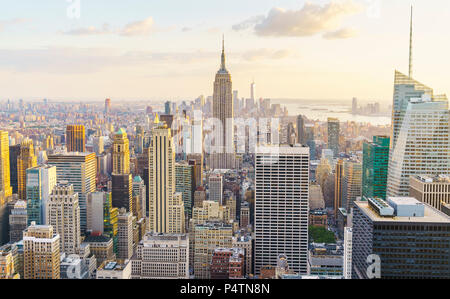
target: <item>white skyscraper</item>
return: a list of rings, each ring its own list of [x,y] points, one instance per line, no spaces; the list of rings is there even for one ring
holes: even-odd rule
[[[344,232],[344,246],[343,271],[343,275],[345,279],[351,279],[352,277],[352,228],[350,227],[345,227]]]
[[[80,222],[80,209],[78,197],[78,194],[74,192],[73,186],[66,181],[62,181],[57,185],[55,186],[50,196],[48,203],[47,216],[49,226],[50,224],[54,229],[56,233],[58,233],[61,239],[60,245],[61,251],[67,254],[73,254],[77,253],[81,243]]]
[[[387,196],[408,196],[410,175],[429,175],[450,174],[450,165],[449,110],[447,96],[434,96],[433,91],[420,83],[396,71],[393,116],[393,127],[388,174]]]
[[[409,181],[411,176],[418,175],[431,175],[450,174],[450,142],[449,111],[448,100],[445,95],[434,95],[433,90],[412,78],[412,32],[413,24],[411,7],[409,72],[408,76],[396,71],[395,76],[392,121],[392,133],[388,172],[387,191],[387,196],[409,196]]]
[[[255,166],[255,249],[254,262],[255,274],[259,276],[261,267],[269,265],[276,266],[278,257],[285,254],[289,261],[290,268],[297,273],[305,275],[308,270],[308,223],[309,205],[308,201],[309,195],[309,148],[297,146],[270,146],[257,148]]]

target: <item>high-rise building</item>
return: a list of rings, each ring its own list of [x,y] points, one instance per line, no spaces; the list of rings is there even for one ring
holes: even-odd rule
[[[261,267],[269,265],[276,266],[278,255],[283,254],[287,256],[290,262],[291,269],[300,274],[307,274],[308,260],[308,224],[309,202],[309,148],[297,146],[282,146],[280,147],[261,147],[257,149],[255,165],[255,248],[254,262],[255,274],[260,274]]]
[[[207,222],[195,226],[194,255],[194,274],[196,279],[210,279],[210,268],[214,251],[218,248],[230,248],[232,245],[233,230],[231,225],[220,222]]]
[[[108,97],[106,100],[105,98],[105,114],[109,114],[111,110],[111,101]]]
[[[114,207],[120,208],[124,208],[128,211],[133,211],[132,202],[133,197],[132,194],[133,183],[131,174],[111,174],[112,188],[111,187],[112,194],[112,202]]]
[[[143,180],[140,176],[136,176],[133,180],[133,197],[136,197],[140,204],[140,209],[142,214],[141,217],[147,217],[146,213],[147,207],[146,209],[147,204],[146,187]],[[134,215],[137,216],[137,210]],[[135,210],[134,205],[133,206],[133,210]]]
[[[297,139],[298,143],[302,145],[306,145],[307,141],[306,135],[305,128],[304,116],[300,115],[298,115],[297,118]]]
[[[95,153],[81,153],[59,153],[48,156],[48,165],[56,166],[57,178],[58,182],[63,181],[68,181],[68,183],[73,185],[74,192],[78,193],[78,197],[80,209],[80,227],[83,234],[86,230],[86,207],[87,195],[96,190],[96,162]]]
[[[0,131],[0,192],[2,192],[4,198],[10,197],[13,193],[10,181],[10,163],[9,144],[8,131]]]
[[[223,176],[220,174],[211,174],[209,177],[209,185],[208,183],[209,191],[209,200],[217,202],[222,205],[223,203]]]
[[[5,279],[20,279],[20,274],[17,273],[17,268],[16,270],[15,265],[14,256],[12,250],[4,250],[0,249],[0,280]]]
[[[363,148],[363,161],[362,196],[369,197],[377,197],[382,199],[386,199],[387,178],[389,159],[389,150],[390,138],[385,136],[373,136],[373,142],[367,143],[369,142],[364,143]]]
[[[113,150],[112,154],[113,164],[113,174],[130,174],[130,162],[129,141],[127,135],[124,129],[120,128],[115,134],[113,142]]]
[[[133,217],[131,213],[122,208],[119,212],[118,221],[118,249],[117,258],[123,260],[130,259],[133,254]]]
[[[80,222],[80,210],[78,198],[78,194],[74,192],[74,186],[64,181],[60,181],[60,183],[54,187],[48,202],[47,214],[48,224],[52,226],[56,233],[58,233],[60,237],[60,251],[69,254],[76,254],[78,251],[81,243]]]
[[[340,123],[338,119],[334,118],[328,118],[328,141],[327,145],[329,149],[333,150],[334,155],[335,157],[339,155],[340,151],[339,143],[340,131]]]
[[[22,239],[23,235],[23,231],[27,228],[28,224],[27,217],[27,203],[19,199],[15,204],[9,216],[10,236],[10,243],[14,243],[18,242]]]
[[[210,157],[210,169],[233,169],[235,166],[234,127],[234,117],[232,91],[232,82],[230,74],[226,68],[225,61],[225,56],[224,41],[222,47],[221,67],[216,75],[214,84],[213,105],[213,117],[221,122],[219,127],[214,129],[214,139],[213,146]]]
[[[442,211],[443,206],[446,204],[450,204],[450,175],[442,175],[433,177],[429,176],[410,176],[410,196],[415,198],[419,201],[427,204],[433,207],[438,210]]]
[[[19,199],[26,200],[26,169],[38,166],[37,165],[37,159],[35,155],[34,150],[33,141],[27,138],[22,141],[20,149],[20,154],[18,158],[17,163],[18,193]]]
[[[150,232],[165,233],[184,233],[184,207],[182,199],[182,194],[176,193],[175,186],[175,154],[172,134],[170,129],[164,124],[156,123],[156,127],[152,131],[152,138],[149,150],[149,207],[149,228]]]
[[[37,225],[33,222],[23,233],[24,266],[24,279],[60,279],[60,237],[56,232],[55,234],[52,226],[42,225]]]
[[[114,208],[112,205],[112,197],[110,192],[94,192],[88,194],[87,203],[87,232],[93,235],[104,235],[112,239],[113,245],[113,251],[117,253],[118,241],[118,218],[119,212],[118,208]]]
[[[10,182],[12,189],[13,194],[18,194],[18,158],[20,155],[21,150],[21,146],[20,144],[16,144],[9,147],[10,168]]]
[[[136,255],[131,259],[132,267],[132,279],[189,279],[189,237],[185,234],[171,234],[147,233],[138,245]]]
[[[343,275],[345,279],[351,279],[352,277],[352,228],[350,227],[345,227],[344,232],[344,245],[343,266]]]
[[[68,125],[66,129],[66,142],[67,152],[86,152],[85,141],[85,127],[82,125]]]
[[[402,197],[389,197],[387,202],[381,199],[368,198],[367,201],[361,201],[355,202],[355,207],[353,211],[352,230],[352,256],[353,278],[365,279],[370,278],[393,279],[437,279],[450,277],[450,266],[448,262],[450,257],[450,217],[427,205],[421,203],[414,198]],[[378,269],[380,275],[376,277],[374,269]],[[374,255],[379,257],[374,259]]]
[[[342,179],[342,206],[348,213],[353,206],[353,202],[359,197],[361,197],[362,193],[361,187],[362,185],[362,163],[355,158],[353,158],[344,160],[344,173]]]
[[[175,163],[175,169],[176,189],[175,187],[176,192],[182,193],[183,200],[185,211],[186,219],[190,219],[192,217],[193,199],[195,187],[194,167],[186,162]]]
[[[56,167],[47,165],[41,166],[26,169],[26,190],[28,221],[28,226],[33,222],[39,225],[47,224],[47,206],[50,195],[57,182]]]
[[[432,89],[413,79],[412,74],[412,9],[411,12],[409,71],[408,76],[395,71],[392,119],[392,132],[389,163],[387,196],[408,196],[409,190],[409,177],[415,175],[431,175],[450,174],[450,142],[449,113],[448,98],[444,95],[435,95]]]
[[[343,193],[342,190],[342,181],[344,174],[344,163],[343,159],[339,159],[336,165],[335,170],[335,182],[334,189],[335,189],[334,196],[334,214],[335,222],[337,219],[339,208],[341,208],[343,203],[342,198]]]
[[[194,167],[195,187],[196,188],[197,188],[203,185],[203,154],[199,153],[197,154],[188,154],[187,157],[188,163]]]

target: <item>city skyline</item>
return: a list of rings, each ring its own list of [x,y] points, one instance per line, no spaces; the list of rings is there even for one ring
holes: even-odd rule
[[[439,93],[446,93],[448,89],[444,71],[450,62],[441,59],[450,48],[450,43],[443,42],[430,54],[429,47],[448,26],[444,16],[450,9],[450,4],[439,0],[439,11],[422,1],[311,1],[264,1],[239,3],[239,10],[233,0],[228,7],[201,0],[195,1],[189,8],[190,14],[180,14],[186,4],[175,0],[159,5],[136,0],[127,13],[119,14],[126,9],[122,4],[101,1],[89,2],[80,0],[80,19],[67,13],[70,3],[64,2],[52,5],[47,1],[37,4],[27,1],[5,7],[8,18],[0,18],[0,36],[9,42],[0,51],[0,81],[3,82],[1,99],[38,98],[49,98],[57,100],[91,100],[109,97],[116,99],[183,99],[212,94],[211,74],[215,74],[222,33],[226,36],[228,64],[233,75],[234,87],[244,97],[250,97],[250,85],[254,78],[257,85],[256,97],[296,99],[349,99],[354,96],[364,99],[378,100],[384,104],[391,102],[394,68],[406,72],[408,66],[407,53],[408,49],[409,5],[415,6],[414,59],[415,77],[434,86]],[[26,93],[19,86],[27,85]],[[350,87],[343,82],[355,82]],[[176,11],[172,9],[174,4],[180,9]]]

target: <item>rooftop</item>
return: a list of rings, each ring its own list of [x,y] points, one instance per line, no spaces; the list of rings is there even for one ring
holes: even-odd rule
[[[413,222],[422,223],[450,223],[450,217],[431,207],[432,206],[425,205],[424,217],[400,217],[393,215],[389,217],[382,217],[374,210],[369,206],[369,202],[365,201],[355,201],[354,203],[358,208],[374,222],[392,222],[415,223]]]

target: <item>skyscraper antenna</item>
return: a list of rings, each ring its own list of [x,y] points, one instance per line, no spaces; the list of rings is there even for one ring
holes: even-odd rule
[[[226,66],[225,68],[225,55],[224,40],[224,35],[223,33],[222,45],[222,49],[221,64],[221,69],[224,70],[225,70]]]
[[[413,57],[412,59],[413,53],[412,54],[413,48],[413,7],[411,4],[411,8],[410,25],[410,38],[409,57],[409,78],[412,78],[413,72]]]

